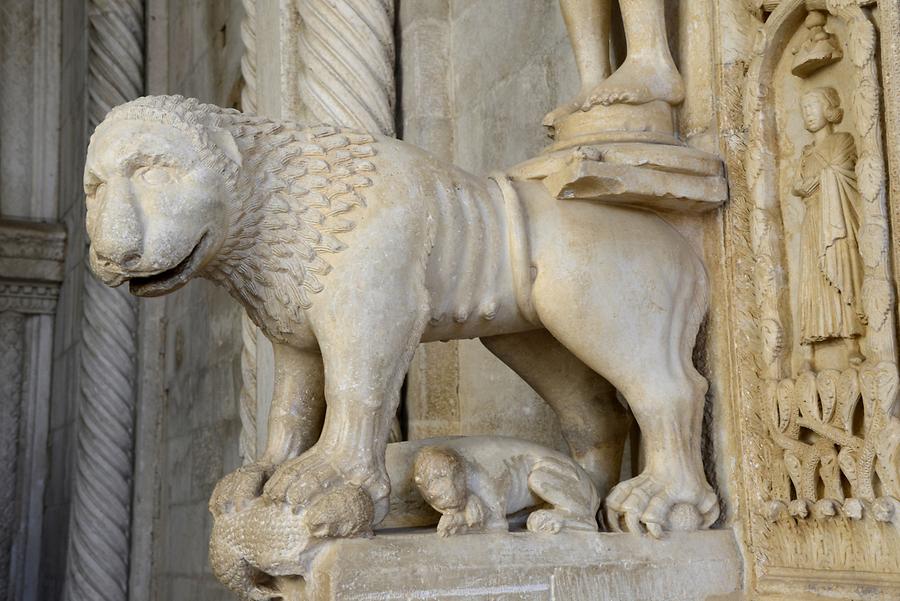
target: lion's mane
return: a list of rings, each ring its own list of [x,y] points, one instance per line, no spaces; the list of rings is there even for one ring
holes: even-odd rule
[[[344,249],[338,235],[355,227],[349,212],[366,204],[360,189],[371,186],[375,165],[367,158],[375,155],[375,139],[370,135],[328,125],[308,127],[288,122],[278,122],[178,96],[149,96],[115,107],[103,122],[128,119],[166,124],[186,135],[204,163],[222,174],[229,195],[230,233],[217,258],[208,265],[204,275],[225,285],[244,304],[265,313],[264,300],[274,298],[289,311],[255,316],[282,332],[291,332],[290,321],[311,304],[310,296],[322,290],[321,277],[331,269],[324,255]],[[233,137],[242,158],[239,165],[215,142],[212,132],[224,129]]]

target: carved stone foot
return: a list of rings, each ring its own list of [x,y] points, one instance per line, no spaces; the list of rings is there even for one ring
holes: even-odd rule
[[[364,489],[370,496],[375,507],[375,516],[382,516],[386,513],[390,486],[387,474],[373,466],[360,465],[356,462],[344,459],[339,454],[322,450],[315,446],[299,457],[288,461],[278,467],[263,489],[264,498],[273,503],[283,502],[300,507],[308,505],[326,492],[345,486],[354,486]]]
[[[585,111],[596,105],[627,104],[642,104],[654,101],[662,101],[672,105],[680,104],[684,99],[684,85],[681,77],[675,68],[660,70],[658,61],[644,61],[628,57],[623,64],[611,75],[593,89],[581,107]]]
[[[559,106],[552,111],[546,114],[542,121],[542,125],[550,129],[554,128],[557,121],[574,113],[582,109],[592,95],[595,86],[588,85],[583,87],[577,95],[571,100]]]
[[[639,533],[646,531],[656,538],[663,537],[663,530],[693,530],[709,527],[719,515],[718,499],[710,486],[700,479],[682,475],[675,479],[659,477],[646,472],[617,485],[606,500],[608,523],[612,530]]]

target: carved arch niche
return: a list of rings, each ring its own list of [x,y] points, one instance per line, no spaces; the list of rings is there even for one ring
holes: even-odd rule
[[[895,550],[878,557],[861,547],[900,541],[890,524],[900,524],[900,436],[895,311],[889,255],[890,244],[881,116],[881,93],[876,55],[877,35],[869,10],[850,0],[783,0],[760,26],[748,75],[745,114],[749,132],[745,162],[746,198],[736,197],[732,209],[746,216],[753,298],[740,328],[755,344],[750,354],[752,390],[744,415],[749,419],[745,441],[757,458],[746,461],[747,479],[764,485],[749,493],[751,544],[765,575],[793,569],[898,571],[900,561]],[[819,134],[804,116],[800,101],[815,89],[811,104],[821,101],[831,125]]]

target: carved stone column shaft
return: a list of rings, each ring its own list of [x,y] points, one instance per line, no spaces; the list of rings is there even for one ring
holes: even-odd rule
[[[127,598],[128,576],[134,417],[137,304],[125,288],[109,289],[98,282],[91,273],[85,273],[82,367],[80,377],[82,397],[79,413],[66,588],[66,601],[122,601]],[[91,0],[89,7],[89,124],[92,131],[112,107],[140,96],[143,91],[144,67],[144,8],[142,0]]]

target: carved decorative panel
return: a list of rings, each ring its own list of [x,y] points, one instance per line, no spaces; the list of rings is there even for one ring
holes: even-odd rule
[[[742,441],[749,541],[761,590],[789,588],[847,590],[870,584],[883,591],[900,586],[900,534],[900,420],[897,416],[898,370],[882,126],[881,93],[877,59],[877,32],[870,9],[850,1],[805,2],[781,1],[757,31],[753,57],[747,77],[745,116],[747,143],[744,159],[745,182],[734,188],[731,210],[736,283],[737,337],[750,343],[738,349]]]

